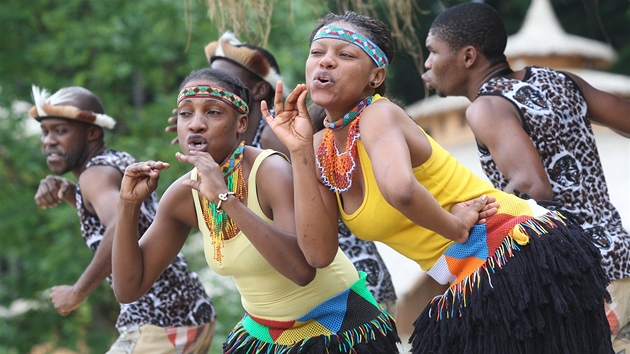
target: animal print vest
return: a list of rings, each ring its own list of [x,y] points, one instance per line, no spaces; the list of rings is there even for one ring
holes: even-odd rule
[[[199,325],[211,322],[215,317],[214,307],[196,273],[190,271],[186,261],[182,254],[178,255],[145,295],[135,302],[127,304],[120,304],[120,313],[116,323],[117,329],[126,326],[139,326],[143,324],[151,324],[162,327],[174,327]],[[106,229],[97,216],[89,212],[84,205],[79,184],[77,182],[76,189],[77,210],[80,218],[82,236],[88,247],[95,253],[103,237]],[[126,167],[136,161],[132,156],[124,152],[108,150],[94,157],[86,164],[86,169],[96,166],[109,166],[116,169],[123,175]],[[154,192],[142,205],[138,229],[140,236],[146,231],[154,218],[157,208],[157,196]],[[112,285],[111,274],[106,280]]]
[[[550,181],[554,194],[554,201],[563,203],[561,208],[577,215],[584,220],[582,226],[591,237],[603,256],[602,265],[612,280],[629,277],[630,273],[630,235],[623,227],[619,213],[611,203],[591,124],[587,114],[587,105],[583,96],[576,83],[568,76],[560,72],[546,68],[536,67],[527,67],[525,76],[522,81],[499,76],[490,79],[479,89],[478,96],[490,95],[501,96],[510,101],[519,112],[522,126],[537,149]],[[504,189],[509,182],[499,169],[487,149],[479,147],[478,152],[482,167],[486,175],[496,188]]]

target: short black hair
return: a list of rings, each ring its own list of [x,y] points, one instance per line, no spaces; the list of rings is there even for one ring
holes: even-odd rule
[[[493,64],[495,64],[506,60],[504,53],[506,47],[508,34],[505,25],[498,12],[492,6],[482,3],[464,3],[447,9],[438,15],[432,23],[429,33],[447,42],[454,52],[468,45],[474,46],[478,50]]]

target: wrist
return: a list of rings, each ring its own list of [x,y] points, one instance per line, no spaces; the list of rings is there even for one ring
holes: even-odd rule
[[[218,200],[218,201],[216,204],[216,210],[219,212],[223,212],[221,208],[222,203],[225,201],[227,201],[229,196],[235,196],[235,192],[227,191],[229,192],[222,193],[217,196]]]

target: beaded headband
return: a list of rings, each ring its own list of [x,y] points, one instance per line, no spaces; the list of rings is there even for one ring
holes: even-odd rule
[[[32,85],[32,92],[34,105],[29,111],[29,115],[38,121],[40,121],[45,118],[60,118],[79,121],[100,126],[109,129],[113,129],[116,123],[114,119],[108,115],[81,109],[71,105],[62,103],[71,102],[77,98],[72,92],[61,90],[52,95],[45,89]]]
[[[325,38],[338,39],[354,44],[363,50],[375,63],[379,67],[387,68],[389,64],[389,61],[385,53],[372,41],[360,33],[349,29],[340,27],[324,26],[314,36],[312,43],[319,39]]]
[[[192,97],[197,98],[213,98],[225,102],[240,113],[247,115],[249,112],[249,108],[246,102],[239,96],[223,88],[209,85],[197,85],[193,86],[187,86],[182,89],[178,96],[177,103],[178,107],[183,99]]]

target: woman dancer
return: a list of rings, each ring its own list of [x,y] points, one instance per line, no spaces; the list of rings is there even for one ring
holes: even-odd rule
[[[600,266],[600,254],[571,215],[545,209],[532,200],[524,200],[496,189],[461,165],[423,131],[401,108],[384,98],[387,68],[394,54],[390,33],[384,24],[372,18],[349,12],[341,16],[331,14],[323,18],[312,33],[310,50],[306,65],[306,84],[299,84],[283,103],[281,95],[275,95],[276,118],[266,114],[267,103],[261,105],[267,121],[290,152],[293,165],[298,243],[310,265],[326,268],[334,258],[337,245],[337,218],[339,214],[353,233],[362,239],[381,241],[416,262],[441,284],[451,284],[447,291],[433,300],[415,322],[411,340],[413,353],[612,353],[610,335],[604,311],[607,279]],[[313,135],[306,107],[306,95],[327,111],[326,130]],[[498,210],[481,208],[494,198],[499,204]],[[479,215],[487,218],[485,224],[476,224]],[[477,198],[463,207],[460,202]]]
[[[172,184],[161,199],[155,219],[141,240],[137,242],[138,210],[143,200],[156,189],[160,170],[170,167],[168,163],[156,161],[135,164],[127,168],[121,187],[119,217],[114,243],[113,256],[114,290],[120,302],[133,301],[144,293],[182,247],[192,228],[198,228],[203,235],[206,258],[211,268],[218,274],[233,277],[240,294],[246,314],[229,335],[223,347],[224,353],[396,353],[398,340],[393,319],[376,302],[365,286],[365,274],[359,274],[346,256],[339,250],[329,266],[317,270],[308,264],[297,244],[293,203],[292,173],[288,161],[274,151],[245,146],[242,138],[247,126],[249,91],[237,78],[224,71],[207,68],[194,72],[184,81],[177,101],[178,119],[177,126],[179,143],[183,153],[176,154],[179,161],[193,165],[193,169]]]

